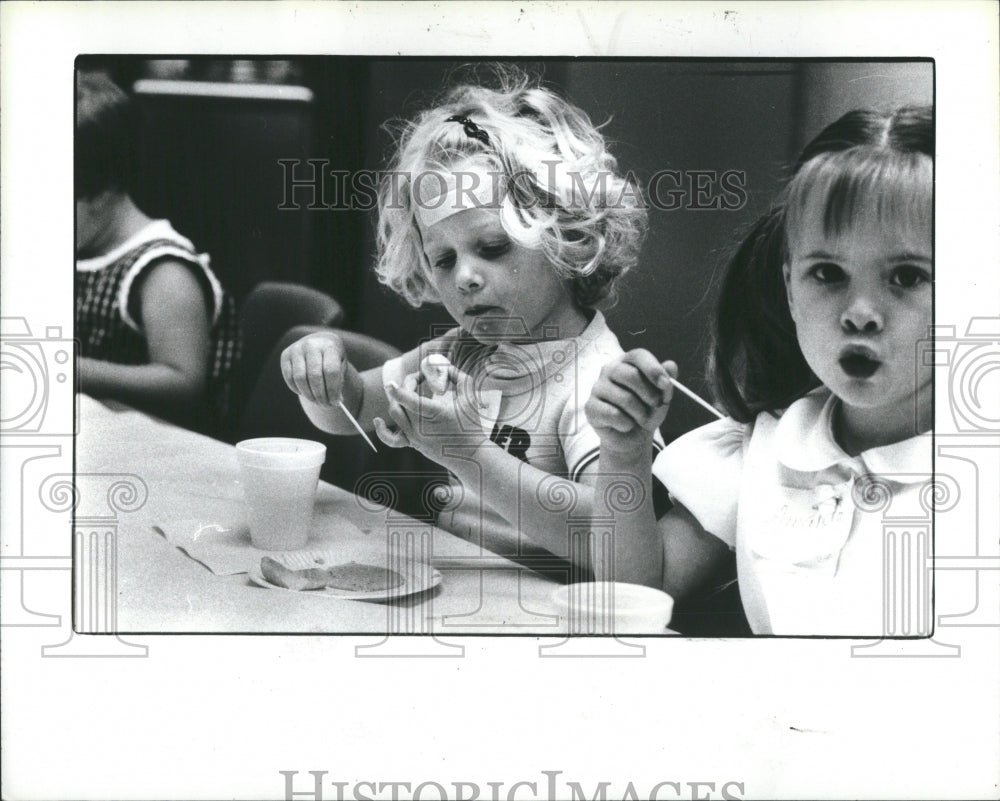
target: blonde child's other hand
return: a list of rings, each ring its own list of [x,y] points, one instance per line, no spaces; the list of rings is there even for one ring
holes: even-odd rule
[[[382,442],[390,447],[398,449],[406,447],[410,447],[411,443],[406,435],[398,426],[390,425],[381,417],[374,417],[373,422],[376,434]]]
[[[382,440],[393,447],[401,447],[396,443],[402,441],[438,463],[444,463],[444,445],[476,447],[488,438],[481,427],[471,422],[479,418],[473,415],[462,389],[465,376],[455,371],[456,391],[428,396],[421,393],[420,375],[407,376],[401,387],[392,382],[385,387],[389,402],[389,416],[395,427],[377,426],[376,430]]]
[[[661,363],[647,350],[636,348],[604,365],[585,406],[585,412],[589,422],[601,438],[602,451],[630,452],[651,446],[653,436],[666,417],[673,394],[672,377],[677,377],[677,365],[671,361]]]
[[[404,376],[402,387],[392,381],[384,387],[389,403],[388,420],[377,416],[373,421],[376,433],[382,442],[393,448],[416,447],[410,436],[420,425],[413,423],[413,416],[407,414],[397,398],[400,393],[404,393],[406,398],[417,397],[421,399],[427,397],[420,372]]]
[[[347,361],[344,346],[339,336],[332,332],[319,332],[305,336],[286,348],[281,354],[281,369],[284,380],[292,391],[310,401],[325,406],[336,406],[342,398]]]

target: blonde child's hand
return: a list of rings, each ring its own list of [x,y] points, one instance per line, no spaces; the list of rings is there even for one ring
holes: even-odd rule
[[[443,394],[455,385],[457,371],[443,354],[433,353],[423,359],[420,364],[420,378],[418,382],[421,386],[422,394],[426,394],[437,395]]]
[[[478,415],[465,398],[466,393],[462,391],[464,377],[453,368],[449,368],[451,379],[456,385],[456,390],[430,396],[424,395],[419,373],[407,376],[402,386],[392,383],[386,386],[386,393],[389,400],[389,414],[395,429],[379,418],[375,420],[375,429],[381,440],[392,447],[410,446],[440,464],[444,458],[443,446],[446,441],[449,447],[475,448],[488,439],[478,422]]]
[[[670,360],[661,364],[648,350],[636,349],[622,355],[604,366],[585,406],[587,419],[600,436],[602,451],[628,453],[650,448],[653,436],[666,417],[672,397],[673,385],[670,378],[677,376],[677,365]]]
[[[318,332],[306,336],[286,348],[281,354],[281,369],[285,382],[292,391],[310,401],[325,406],[336,406],[342,399],[348,364],[342,339],[334,332]]]

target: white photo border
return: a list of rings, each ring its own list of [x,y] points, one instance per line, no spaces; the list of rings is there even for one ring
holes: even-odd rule
[[[435,781],[449,793],[507,797],[519,781],[514,798],[544,797],[551,781],[569,798],[575,783],[590,797],[605,782],[608,797],[620,797],[630,783],[638,799],[660,784],[659,797],[819,798],[850,797],[968,798],[994,796],[1000,752],[997,625],[949,630],[961,653],[953,658],[855,658],[845,641],[648,641],[644,660],[539,659],[535,638],[463,639],[465,658],[453,660],[354,659],[354,644],[373,638],[193,636],[129,639],[147,650],[140,659],[43,659],[53,631],[31,627],[2,629],[4,798],[226,798],[391,797],[389,783],[424,784],[424,798],[438,798]],[[1000,318],[1000,248],[998,15],[988,2],[856,3],[29,3],[0,3],[1,317],[26,319],[35,335],[71,332],[72,176],[73,62],[80,53],[156,53],[661,57],[929,57],[935,59],[937,124],[936,206],[937,320],[965,333],[971,320]],[[3,552],[10,553],[33,498],[24,498],[10,440],[1,448]],[[976,463],[977,474],[997,476],[997,438],[986,437]],[[71,437],[32,444],[55,450],[60,473],[73,473]],[[59,584],[39,579],[30,590],[41,600]],[[938,383],[938,418],[948,407],[947,381]],[[996,587],[998,571],[983,570],[978,582]],[[4,613],[11,610],[10,582],[3,581]],[[973,604],[968,582],[952,588]]]

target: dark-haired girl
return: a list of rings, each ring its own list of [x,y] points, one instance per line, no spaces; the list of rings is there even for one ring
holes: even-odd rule
[[[651,463],[650,438],[667,413],[676,366],[639,349],[607,364],[585,410],[601,438],[600,477],[596,498],[606,497],[618,473],[634,474],[644,485],[646,501],[637,508],[616,509],[613,556],[597,565],[603,577],[660,587],[679,598],[696,588],[730,550],[736,551],[741,600],[754,633],[882,635],[884,614],[883,517],[887,499],[895,515],[922,514],[920,499],[931,472],[931,438],[932,371],[919,345],[928,338],[932,317],[933,118],[928,108],[902,108],[889,115],[855,110],[831,125],[806,147],[792,178],[771,212],[756,224],[727,267],[716,316],[710,370],[717,402],[730,416],[691,432],[674,442]],[[674,507],[657,521],[651,504],[653,478],[668,488]]]

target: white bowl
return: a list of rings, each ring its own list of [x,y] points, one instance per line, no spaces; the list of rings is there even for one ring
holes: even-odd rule
[[[569,634],[662,634],[669,624],[673,608],[673,598],[663,591],[645,586],[620,582],[585,582],[560,586],[551,593],[551,599],[558,613],[568,621]]]

